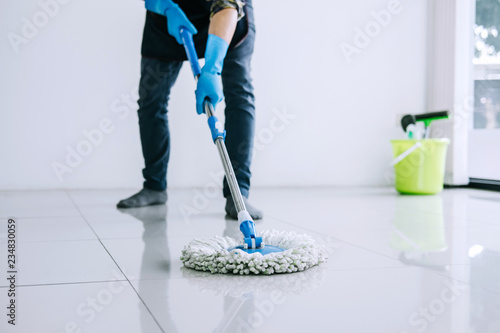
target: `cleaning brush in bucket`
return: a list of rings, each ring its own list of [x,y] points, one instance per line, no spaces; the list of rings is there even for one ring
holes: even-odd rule
[[[224,169],[229,188],[238,213],[238,220],[243,237],[241,243],[229,237],[216,236],[214,239],[204,240],[195,239],[183,249],[181,259],[186,267],[214,273],[257,274],[289,273],[303,270],[326,261],[325,252],[321,246],[308,235],[298,235],[292,232],[282,232],[274,230],[265,230],[260,237],[257,235],[254,222],[246,209],[225,145],[225,132],[222,125],[217,118],[211,101],[207,98],[204,102],[204,110],[207,116],[213,140],[218,150]],[[184,29],[180,29],[181,36],[195,79],[199,78],[201,71],[191,33]]]
[[[401,125],[403,129],[407,134],[409,139],[422,139],[420,134],[415,135],[414,133],[418,131],[416,126],[417,122],[422,122],[424,125],[424,136],[426,139],[429,138],[430,132],[430,126],[433,121],[441,119],[448,119],[449,115],[448,111],[437,111],[435,112],[430,112],[422,114],[412,115],[409,114],[402,117],[401,121]]]

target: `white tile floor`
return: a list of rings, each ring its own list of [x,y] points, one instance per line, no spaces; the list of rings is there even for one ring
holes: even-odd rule
[[[73,332],[133,332],[295,332],[410,333],[417,332],[458,333],[474,332],[481,333],[500,332],[500,193],[465,189],[446,190],[437,196],[400,196],[391,189],[361,188],[314,188],[308,189],[257,189],[252,192],[252,201],[265,211],[266,217],[257,224],[259,229],[272,228],[307,233],[326,246],[330,254],[330,262],[304,272],[286,275],[243,277],[202,273],[183,268],[179,259],[182,248],[194,237],[209,238],[215,235],[238,235],[238,223],[224,219],[222,198],[210,196],[204,199],[196,190],[169,190],[169,205],[119,211],[114,207],[118,200],[133,193],[129,191],[32,191],[0,192],[0,276],[7,277],[7,218],[15,218],[18,229],[17,323],[15,327],[7,324],[8,280],[0,279],[0,332],[52,333]]]

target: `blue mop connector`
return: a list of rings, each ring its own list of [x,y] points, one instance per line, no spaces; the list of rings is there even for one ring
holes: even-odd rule
[[[262,237],[257,237],[256,234],[255,225],[251,217],[247,211],[243,210],[238,213],[238,220],[240,223],[240,230],[244,237],[244,244],[232,247],[227,251],[240,250],[249,254],[258,253],[265,255],[277,252],[281,252],[285,251],[284,249],[276,246],[269,245],[265,245],[263,241]]]
[[[240,223],[240,231],[243,233],[244,237],[244,243],[245,248],[250,249],[254,249],[263,247],[262,246],[262,238],[260,237],[256,237],[255,226],[254,222],[250,220],[246,220]]]
[[[215,142],[218,137],[222,138],[222,140],[225,140],[226,132],[223,128],[223,126],[221,122],[219,122],[218,118],[214,116],[212,116],[208,118],[208,124],[210,128],[212,136],[213,141]]]

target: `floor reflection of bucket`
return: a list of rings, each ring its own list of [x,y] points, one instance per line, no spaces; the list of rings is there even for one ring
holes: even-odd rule
[[[394,228],[391,234],[390,244],[391,248],[401,251],[408,252],[441,252],[447,249],[447,245],[445,235],[444,222],[441,196],[421,196],[417,197],[411,196],[399,196],[395,198],[396,200],[396,206],[394,220]]]

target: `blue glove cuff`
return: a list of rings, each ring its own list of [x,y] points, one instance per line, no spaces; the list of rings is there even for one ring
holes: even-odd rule
[[[178,5],[171,0],[145,0],[145,6],[147,10],[154,12],[161,15],[165,15],[166,11],[171,8],[176,6]]]
[[[207,41],[207,45],[205,53],[205,65],[203,68],[203,70],[211,73],[221,75],[224,59],[226,55],[229,45],[226,41],[218,36],[209,33]]]

